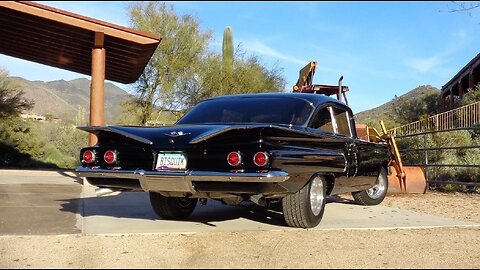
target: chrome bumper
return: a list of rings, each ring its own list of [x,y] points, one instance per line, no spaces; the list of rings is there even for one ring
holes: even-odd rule
[[[192,181],[213,182],[237,182],[268,183],[276,183],[283,182],[289,179],[288,173],[284,171],[271,171],[250,173],[240,172],[227,172],[205,171],[183,171],[179,172],[171,171],[156,171],[134,170],[116,170],[92,169],[80,166],[74,171],[81,177],[110,178],[114,178],[135,179],[139,180],[141,186],[144,191],[162,191],[187,192],[196,193]]]

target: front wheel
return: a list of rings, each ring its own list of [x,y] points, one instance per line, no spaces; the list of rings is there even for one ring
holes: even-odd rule
[[[323,216],[326,202],[326,182],[324,176],[314,176],[304,187],[295,193],[288,195],[282,199],[282,207],[286,223],[291,227],[306,228],[311,228],[317,226],[320,222]]]
[[[149,192],[151,205],[153,209],[157,215],[164,219],[174,219],[172,220],[181,219],[185,219],[193,212],[198,200],[197,198],[171,197],[166,197],[158,193],[154,192]]]
[[[384,199],[387,193],[388,185],[388,178],[386,170],[382,167],[376,182],[374,186],[367,190],[357,192],[353,192],[352,195],[356,203],[363,205],[377,205],[381,203]]]

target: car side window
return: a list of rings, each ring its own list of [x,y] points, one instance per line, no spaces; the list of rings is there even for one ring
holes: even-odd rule
[[[335,121],[334,121],[336,125],[336,133],[344,135],[351,137],[350,124],[348,115],[347,111],[337,108],[332,108],[333,116]]]
[[[330,112],[328,108],[323,108],[318,111],[316,116],[315,116],[313,121],[311,125],[311,128],[318,129],[329,132],[334,133],[334,130]]]

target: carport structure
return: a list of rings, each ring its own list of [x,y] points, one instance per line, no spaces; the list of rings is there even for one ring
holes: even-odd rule
[[[461,101],[466,93],[476,85],[480,83],[480,54],[478,54],[468,63],[451,79],[443,86],[441,90],[440,101],[440,111],[443,112],[455,109],[461,106]]]
[[[11,56],[91,76],[90,114],[89,125],[104,125],[104,79],[122,83],[133,83],[138,79],[160,42],[160,37],[69,12],[32,2],[18,1],[0,1],[0,53]],[[97,140],[95,136],[90,136],[89,145],[95,144]]]

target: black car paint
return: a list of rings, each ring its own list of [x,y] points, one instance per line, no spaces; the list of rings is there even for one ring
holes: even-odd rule
[[[307,94],[254,94],[220,97],[215,100],[277,96],[304,100],[306,105],[312,107],[308,122],[301,126],[284,124],[254,123],[238,123],[180,124],[168,127],[81,127],[80,129],[96,134],[98,138],[97,146],[83,148],[80,157],[86,149],[96,150],[101,157],[106,150],[117,150],[119,159],[117,164],[109,165],[100,160],[93,164],[82,164],[83,167],[96,167],[115,170],[133,169],[154,170],[157,155],[159,151],[179,151],[186,154],[188,170],[197,170],[250,172],[266,170],[282,170],[288,172],[290,179],[281,183],[233,183],[229,181],[194,183],[197,190],[202,196],[210,192],[242,194],[262,194],[268,199],[299,191],[314,174],[320,173],[329,177],[330,184],[329,193],[334,194],[364,190],[374,185],[381,167],[387,167],[389,155],[387,146],[360,140],[356,137],[355,125],[351,109],[337,100],[319,95]],[[327,106],[332,106],[349,111],[352,136],[331,133],[309,127],[313,117],[318,110]],[[134,179],[92,179],[93,185],[130,189],[135,186]],[[258,151],[267,151],[271,156],[271,162],[264,168],[259,168],[253,164],[252,155]],[[239,151],[246,157],[242,165],[233,168],[226,163],[226,155],[232,151]]]

